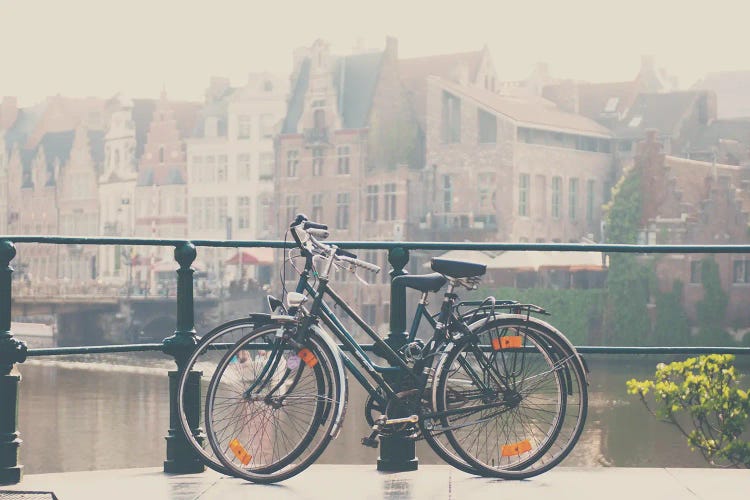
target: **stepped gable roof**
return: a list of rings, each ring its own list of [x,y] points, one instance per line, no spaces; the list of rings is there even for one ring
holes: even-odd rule
[[[431,78],[449,92],[464,96],[497,113],[506,116],[521,125],[564,132],[581,134],[582,133],[602,137],[612,137],[609,129],[586,117],[561,110],[550,101],[537,97],[507,96],[494,93],[481,88],[460,85],[437,78]]]
[[[142,187],[149,186],[181,185],[186,184],[185,168],[183,166],[171,165],[158,165],[154,166],[147,166],[143,167],[139,170],[136,185]]]
[[[709,73],[694,85],[692,89],[699,90],[710,90],[716,93],[717,99],[717,117],[727,119],[736,118],[746,118],[750,117],[750,70],[743,70],[741,71],[730,71]]]
[[[468,69],[470,80],[475,80],[482,58],[482,50],[468,52],[402,59],[399,60],[399,71],[402,83],[408,92],[418,120],[423,127],[425,126],[427,77],[434,76],[449,80],[454,79],[457,68],[463,65]]]
[[[684,118],[689,114],[703,92],[697,91],[680,91],[665,93],[645,93],[639,94],[626,116],[614,130],[617,137],[636,139],[644,137],[648,129],[657,129],[661,135],[671,136],[677,134],[679,126]]]
[[[333,83],[337,91],[339,110],[343,129],[353,129],[362,128],[367,125],[371,106],[380,72],[380,68],[383,52],[376,52],[337,57],[332,66]],[[309,58],[305,58],[300,67],[299,75],[293,86],[293,91],[289,100],[287,113],[282,128],[282,134],[289,134],[298,133],[298,123],[304,111],[304,98],[309,84],[310,62]]]

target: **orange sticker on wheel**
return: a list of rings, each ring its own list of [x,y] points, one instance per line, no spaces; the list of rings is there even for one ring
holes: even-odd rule
[[[492,339],[492,346],[494,350],[521,348],[522,346],[522,336],[504,336],[502,337]]]
[[[304,348],[297,353],[299,357],[307,366],[311,368],[315,366],[318,362],[317,358],[308,348]]]
[[[501,453],[503,457],[515,456],[520,455],[531,450],[531,444],[527,439],[522,441],[502,446]]]
[[[229,442],[229,447],[234,454],[240,461],[244,465],[248,465],[252,458],[252,457],[245,449],[240,443],[237,438],[234,439]]]

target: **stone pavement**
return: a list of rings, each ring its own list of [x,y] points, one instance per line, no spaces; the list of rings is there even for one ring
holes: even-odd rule
[[[750,499],[750,470],[647,468],[575,468],[559,467],[543,475],[524,481],[509,482],[474,477],[443,465],[422,465],[417,472],[395,473],[378,473],[374,466],[356,465],[314,465],[298,476],[277,485],[257,485],[233,478],[228,478],[211,471],[192,475],[166,475],[158,468],[28,475],[19,486],[0,487],[0,500],[10,497],[9,490],[53,491],[59,500],[102,499],[174,500],[248,498],[267,500],[288,499],[471,499],[515,500],[523,498],[565,500],[613,500],[617,499],[640,500],[716,499],[727,500]]]

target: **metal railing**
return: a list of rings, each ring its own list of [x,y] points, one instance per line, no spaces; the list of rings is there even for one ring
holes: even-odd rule
[[[12,372],[15,363],[23,363],[28,357],[102,353],[159,351],[173,357],[178,370],[169,371],[170,387],[170,424],[167,435],[167,450],[164,472],[192,473],[204,471],[204,465],[191,451],[179,428],[176,397],[176,381],[185,360],[197,342],[194,321],[193,272],[191,266],[197,256],[197,247],[291,248],[293,243],[277,241],[181,240],[177,239],[105,238],[42,236],[0,236],[0,484],[15,484],[21,481],[22,468],[19,462],[20,438],[17,428],[20,375]],[[176,305],[177,319],[174,333],[159,343],[28,349],[25,343],[13,337],[11,328],[12,280],[12,263],[17,251],[14,243],[106,245],[173,246],[175,260],[178,264]],[[623,253],[750,253],[750,245],[634,245],[588,244],[492,243],[384,242],[356,241],[335,243],[340,247],[349,249],[388,250],[391,278],[405,274],[404,268],[409,260],[409,250],[545,251]],[[577,346],[581,353],[614,354],[696,354],[715,353],[750,354],[750,347],[643,347],[631,346],[619,347]],[[406,329],[406,293],[404,287],[391,287],[390,332],[386,341],[399,342]],[[397,464],[399,457],[392,457],[391,461]],[[199,404],[197,394],[192,400]],[[201,414],[197,407],[194,414]]]

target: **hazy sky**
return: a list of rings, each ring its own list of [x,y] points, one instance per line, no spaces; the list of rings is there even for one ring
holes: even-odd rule
[[[120,91],[135,97],[157,96],[164,84],[171,98],[201,99],[210,75],[228,75],[238,85],[249,71],[290,72],[293,49],[321,37],[331,42],[334,52],[349,53],[360,38],[366,47],[383,48],[387,34],[398,37],[400,56],[409,57],[490,48],[500,79],[521,79],[530,73],[536,61],[547,61],[554,76],[596,81],[633,79],[638,69],[641,54],[650,54],[687,88],[708,71],[750,69],[747,35],[750,24],[750,3],[745,1],[637,0],[458,1],[372,0],[367,2],[330,0],[296,1],[213,0],[209,2],[153,0],[0,0],[0,95],[17,95],[24,106],[51,94],[108,96]]]

